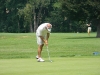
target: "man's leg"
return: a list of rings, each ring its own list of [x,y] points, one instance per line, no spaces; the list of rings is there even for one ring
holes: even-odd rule
[[[40,45],[38,47],[38,58],[41,58],[41,54],[44,44]]]
[[[37,41],[38,47],[37,54],[36,59],[37,57],[38,62],[44,62],[44,61],[41,57],[42,50],[44,45],[43,42],[40,37],[37,36]]]
[[[88,31],[88,35],[90,35],[90,32],[89,27],[87,33]]]
[[[91,30],[89,28],[88,33],[89,37],[90,35]]]
[[[88,31],[88,36],[89,34],[89,29]]]
[[[41,55],[44,44],[40,45],[38,47],[38,62],[44,62],[44,61],[41,57]]]

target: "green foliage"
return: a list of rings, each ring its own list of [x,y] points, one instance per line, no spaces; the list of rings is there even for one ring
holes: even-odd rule
[[[62,3],[62,5],[63,13],[67,13],[66,12],[68,13],[64,15],[69,16],[70,19],[75,20],[82,20],[86,21],[86,19],[89,21],[95,18],[98,19],[100,19],[99,17],[100,15],[99,16],[100,8],[100,1],[95,1],[97,0],[93,1],[95,0],[91,1],[93,0],[80,0],[82,1],[74,0],[70,1],[72,0],[63,0]],[[74,15],[71,15],[72,14]]]
[[[4,13],[0,14],[2,15],[0,22],[1,22],[0,26],[1,26],[0,30],[1,29],[0,31],[3,32],[18,32],[19,27],[18,26],[19,21],[18,16],[17,12],[18,14],[18,9],[22,8],[24,5],[26,1],[27,0],[20,0],[22,1],[18,0],[17,1],[15,0],[10,0],[4,1],[6,0],[1,0],[1,2],[0,3],[4,4],[3,7],[0,8],[4,10],[0,10]],[[2,2],[3,2],[4,3],[2,3]],[[2,17],[3,17],[3,18],[2,19]]]
[[[21,32],[25,33],[26,32],[30,32],[34,30],[34,32],[41,23],[45,22],[49,22],[54,25],[52,31],[55,32],[78,32],[76,31],[82,32],[86,32],[86,27],[84,25],[92,20],[93,21],[93,25],[97,25],[98,27],[99,23],[96,21],[99,21],[100,17],[100,1],[96,0],[16,0],[1,0],[0,3],[1,7],[0,8],[0,32],[13,32],[17,33]],[[95,28],[94,26],[93,31],[96,31],[96,27]]]

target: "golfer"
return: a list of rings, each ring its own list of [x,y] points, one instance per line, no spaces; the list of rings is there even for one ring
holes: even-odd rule
[[[41,56],[41,54],[44,44],[47,46],[48,45],[48,41],[50,34],[52,26],[50,23],[44,23],[42,24],[37,28],[36,33],[37,40],[38,48],[38,53],[36,57],[38,62],[44,62],[44,61]]]
[[[90,36],[91,28],[91,23],[89,23],[88,25],[87,23],[88,29],[87,31],[89,36]]]

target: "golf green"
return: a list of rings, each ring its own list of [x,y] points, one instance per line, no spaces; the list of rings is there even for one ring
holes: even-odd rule
[[[84,58],[86,57],[81,58],[77,57],[70,57],[66,58],[64,57],[60,57],[58,58],[52,58],[52,62],[53,60],[52,64],[47,58],[43,58],[45,59],[45,62],[37,62],[37,60],[35,59],[30,59],[32,58],[28,59],[0,59],[0,75],[99,75],[100,73],[100,58],[98,57],[94,58],[96,57],[92,57]]]

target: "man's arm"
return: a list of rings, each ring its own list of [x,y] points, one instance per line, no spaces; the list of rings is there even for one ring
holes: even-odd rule
[[[44,37],[40,36],[41,40],[45,43],[45,41]]]
[[[46,39],[43,38],[45,37],[40,36],[41,40],[47,45],[48,45],[48,41],[50,34],[51,33],[47,33]]]
[[[45,41],[46,45],[48,45],[48,41],[50,34],[51,33],[47,33],[47,36]]]
[[[50,34],[51,33],[47,33],[46,41],[47,40],[48,41]]]
[[[47,45],[48,45],[48,40],[46,39],[43,38],[45,37],[40,36],[41,40]]]

